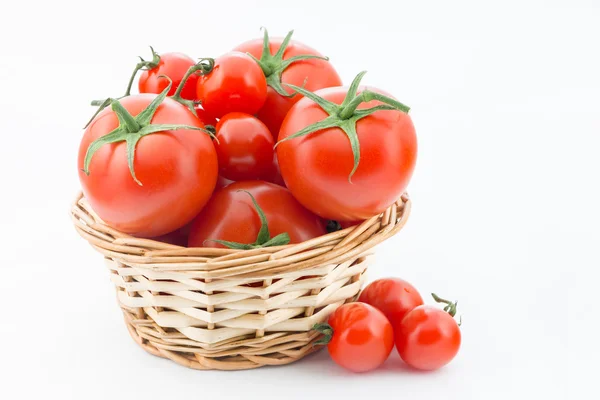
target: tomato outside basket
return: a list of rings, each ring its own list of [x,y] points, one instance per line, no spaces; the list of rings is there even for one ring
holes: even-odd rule
[[[197,369],[236,370],[291,363],[318,349],[313,343],[321,336],[311,329],[317,323],[325,322],[330,314],[341,305],[355,300],[360,292],[373,247],[400,231],[408,219],[411,203],[406,193],[384,212],[358,225],[298,244],[247,250],[212,248],[186,248],[146,239],[135,238],[107,226],[93,211],[81,193],[71,208],[72,219],[79,234],[104,256],[129,333],[140,346],[151,354],[170,359],[184,366]]]

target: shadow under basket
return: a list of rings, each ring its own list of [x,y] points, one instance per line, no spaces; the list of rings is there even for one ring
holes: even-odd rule
[[[405,225],[412,205],[406,194],[384,212],[356,226],[335,232],[298,244],[249,250],[210,248],[186,248],[146,239],[135,238],[107,226],[93,211],[81,193],[71,208],[72,219],[79,234],[104,256],[112,282],[116,285],[118,302],[124,314],[126,325],[133,339],[149,353],[170,359],[184,366],[197,369],[235,370],[291,363],[316,350],[314,343],[320,335],[311,330],[315,323],[325,322],[330,314],[341,305],[355,300],[360,291],[373,247],[397,233]]]

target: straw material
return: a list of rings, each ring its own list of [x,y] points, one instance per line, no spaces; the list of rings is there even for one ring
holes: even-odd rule
[[[103,255],[117,290],[117,298],[132,338],[149,353],[170,359],[189,368],[228,370],[248,369],[268,365],[281,365],[295,361],[312,352],[319,335],[311,329],[314,324],[326,321],[329,315],[342,304],[355,300],[363,283],[372,248],[398,232],[407,221],[411,204],[406,194],[383,213],[355,226],[298,244],[249,250],[206,248],[186,248],[146,239],[135,238],[108,227],[93,211],[81,193],[73,204],[71,215],[78,233]]]

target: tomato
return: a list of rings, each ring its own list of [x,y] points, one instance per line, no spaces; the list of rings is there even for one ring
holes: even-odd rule
[[[160,76],[166,76],[170,78],[173,83],[168,95],[173,95],[189,68],[195,65],[194,60],[185,54],[179,53],[165,53],[160,55],[160,60],[157,66],[143,71],[138,82],[139,93],[152,93],[157,94],[162,92],[168,85],[169,81]],[[194,74],[189,77],[184,86],[181,95],[184,99],[191,100],[196,100],[196,87],[198,76]]]
[[[276,184],[280,186],[285,187],[285,183],[281,175],[277,158],[276,152],[273,152],[273,158],[272,165],[268,172],[263,176],[263,180]]]
[[[434,370],[440,368],[450,362],[457,355],[461,342],[461,334],[459,326],[449,313],[435,307],[423,305],[417,307],[408,313],[402,320],[400,324],[394,326],[396,347],[400,356],[408,365],[421,370]]]
[[[254,114],[264,105],[267,94],[267,88],[266,79],[261,69],[252,58],[241,52],[230,52],[216,59],[211,72],[201,75],[197,82],[197,97],[201,102],[203,108],[211,115],[216,118],[220,118],[229,112],[243,112],[249,114]]]
[[[416,160],[417,144],[415,130],[410,116],[405,112],[408,108],[395,100],[384,95],[378,90],[358,87],[362,74],[356,78],[351,89],[342,87],[323,89],[314,94],[295,87],[307,96],[294,105],[281,126],[277,151],[281,173],[288,188],[305,207],[324,218],[340,221],[364,220],[382,212],[400,197],[408,184],[413,172]],[[365,112],[360,111],[375,106],[385,107],[395,107],[391,110],[376,109]],[[350,98],[347,106],[339,106],[345,98]]]
[[[155,237],[174,231],[192,220],[200,211],[212,194],[217,178],[217,158],[211,138],[207,134],[197,131],[204,126],[184,105],[165,97],[170,85],[159,95],[149,94],[133,95],[112,103],[112,109],[104,109],[92,122],[85,131],[80,145],[78,161],[79,175],[84,194],[93,209],[106,224],[122,232],[141,237]],[[116,113],[126,122],[127,131],[123,130]],[[105,142],[94,152],[88,149],[92,143],[96,145]],[[148,134],[150,128],[155,128],[158,132]],[[161,127],[154,124],[168,124]],[[131,128],[137,123],[137,129]],[[154,113],[148,113],[151,108]]]
[[[258,179],[270,173],[273,167],[274,152],[273,150],[274,142],[268,128],[254,116],[242,113],[235,112],[224,115],[219,121],[216,127],[216,139],[214,143],[218,158],[220,175],[234,181]]]
[[[414,308],[423,304],[423,300],[420,294],[410,283],[398,278],[388,278],[377,280],[369,284],[362,292],[358,300],[373,306],[384,313],[393,326],[401,322],[404,316]]]
[[[313,91],[323,88],[342,85],[342,81],[333,66],[320,53],[308,46],[299,42],[290,40],[292,32],[285,38],[275,38],[269,39],[266,29],[264,38],[252,40],[239,45],[234,50],[250,54],[258,60],[267,60],[263,65],[263,70],[266,76],[279,81],[279,90],[292,95],[293,91],[286,87],[285,84],[302,85],[309,91]],[[263,107],[258,112],[258,118],[265,123],[273,135],[275,141],[277,141],[280,126],[288,111],[303,96],[297,95],[286,97],[281,94],[270,84],[267,90],[266,100]],[[288,60],[293,57],[306,56],[316,56],[321,58],[303,59],[292,63],[285,67],[280,77],[276,77],[277,70],[282,67],[282,60],[270,56],[275,56],[286,40],[290,41],[284,48],[283,61]],[[268,44],[270,54],[263,54],[263,44],[266,40]]]
[[[380,311],[365,303],[349,303],[341,306],[328,318],[328,325],[318,325],[313,328],[325,334],[325,339],[320,343],[327,343],[329,354],[338,365],[355,372],[365,372],[375,369],[385,362],[394,346],[393,331],[391,324]]]
[[[205,126],[211,126],[215,127],[217,125],[217,121],[214,117],[209,114],[200,106],[196,106],[195,109],[196,115]]]
[[[294,198],[288,190],[280,186],[262,181],[243,181],[230,184],[216,192],[202,211],[193,221],[189,241],[189,247],[225,247],[211,240],[222,240],[246,244],[253,243],[256,239],[261,227],[259,215],[246,191],[252,194],[263,211],[268,222],[268,228],[272,236],[288,233],[291,243],[299,243],[326,233],[321,220],[300,205]]]

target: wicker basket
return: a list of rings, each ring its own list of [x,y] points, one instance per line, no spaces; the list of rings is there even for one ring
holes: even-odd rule
[[[170,359],[182,365],[197,369],[236,370],[291,363],[312,352],[319,334],[310,330],[315,323],[323,322],[338,306],[355,299],[360,290],[373,247],[398,232],[407,223],[411,202],[405,194],[381,215],[371,218],[360,225],[325,235],[300,244],[249,250],[239,250],[208,248],[184,248],[151,240],[135,238],[106,226],[93,211],[83,196],[79,195],[71,210],[72,218],[78,233],[103,255],[117,290],[117,298],[132,338],[149,353]]]

